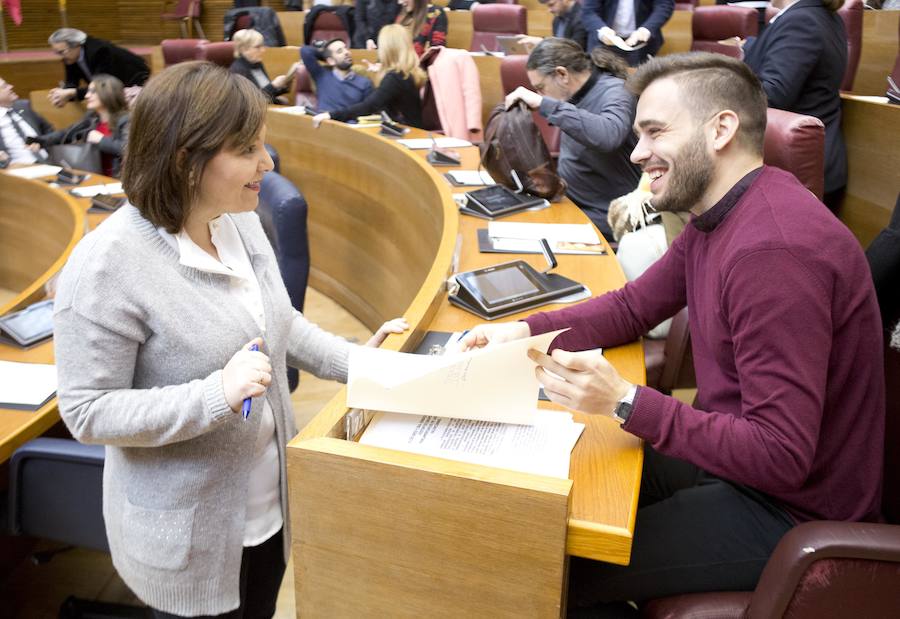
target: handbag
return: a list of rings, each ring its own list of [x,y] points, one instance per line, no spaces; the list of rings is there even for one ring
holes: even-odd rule
[[[47,148],[49,156],[50,162],[65,168],[71,168],[89,172],[102,173],[100,151],[91,144],[85,142],[74,144],[60,144],[51,146]]]

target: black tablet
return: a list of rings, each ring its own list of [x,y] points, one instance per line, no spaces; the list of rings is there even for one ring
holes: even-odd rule
[[[466,193],[470,209],[474,206],[488,215],[494,217],[526,209],[543,204],[543,199],[532,196],[515,193],[506,187],[498,184]]]

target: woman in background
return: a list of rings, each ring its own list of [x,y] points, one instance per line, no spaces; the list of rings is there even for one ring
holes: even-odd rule
[[[254,29],[244,29],[236,32],[233,36],[235,59],[229,69],[233,73],[243,76],[255,84],[264,92],[270,103],[290,104],[284,95],[288,93],[296,71],[297,63],[291,66],[287,74],[277,76],[270,80],[262,62],[265,48],[263,35]]]
[[[394,23],[400,8],[397,0],[356,0],[354,15],[355,27],[353,45],[356,48],[375,49],[378,34],[383,26]]]
[[[400,25],[392,24],[381,29],[378,38],[378,65],[382,75],[381,83],[368,97],[359,103],[345,108],[317,114],[313,119],[314,126],[318,127],[321,122],[328,119],[347,121],[366,115],[384,111],[396,122],[415,127],[422,128],[422,113],[419,89],[424,84],[426,77],[419,65],[408,31]]]
[[[93,145],[100,153],[100,171],[108,176],[118,177],[120,172],[122,157],[128,139],[129,115],[125,97],[123,83],[117,78],[103,73],[94,76],[87,89],[85,101],[88,112],[82,119],[65,129],[33,138],[45,148],[59,144],[86,143]]]
[[[429,4],[427,0],[398,0],[401,8],[396,21],[407,29],[411,33],[416,54],[421,57],[431,46],[445,46],[448,28],[448,20],[443,8]]]

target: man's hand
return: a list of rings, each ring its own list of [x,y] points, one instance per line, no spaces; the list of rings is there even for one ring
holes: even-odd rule
[[[539,107],[543,97],[540,95],[524,87],[520,86],[505,97],[505,109],[508,109],[514,105],[517,101],[521,100],[531,109],[535,109]]]
[[[540,43],[543,39],[540,37],[521,34],[516,37],[516,41],[520,44],[525,47],[528,52],[529,52]]]
[[[91,144],[97,144],[103,139],[104,135],[100,131],[96,130],[91,130],[86,137],[86,141]]]
[[[462,352],[475,348],[481,348],[519,339],[530,337],[531,333],[529,325],[525,322],[518,321],[514,322],[482,324],[472,329],[458,341],[458,348]]]
[[[647,42],[650,38],[651,34],[649,30],[643,27],[641,27],[636,30],[625,40],[625,44],[631,47]]]
[[[71,100],[75,99],[77,94],[77,89],[73,88],[54,88],[48,93],[48,98],[53,105],[57,107],[62,107]]]
[[[39,142],[34,142],[27,145],[26,148],[31,151],[31,152],[36,154],[37,153],[41,150],[41,146]]]
[[[323,121],[332,119],[329,112],[324,112],[315,115],[312,119],[313,127],[318,128]]]
[[[546,394],[551,400],[573,410],[588,413],[608,416],[612,414],[619,400],[627,394],[632,385],[623,379],[601,353],[596,351],[570,352],[557,349],[550,356],[533,349],[528,352],[529,358],[537,363],[536,375]]]
[[[608,46],[614,45],[617,36],[615,32],[612,28],[604,27],[597,30],[597,35],[600,42]]]

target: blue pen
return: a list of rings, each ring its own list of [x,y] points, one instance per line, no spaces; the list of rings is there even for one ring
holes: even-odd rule
[[[242,405],[242,416],[244,420],[248,419],[250,414],[252,402],[252,398],[248,397],[249,398],[244,399]],[[253,344],[250,348],[251,351],[258,351],[259,349],[258,344]]]

